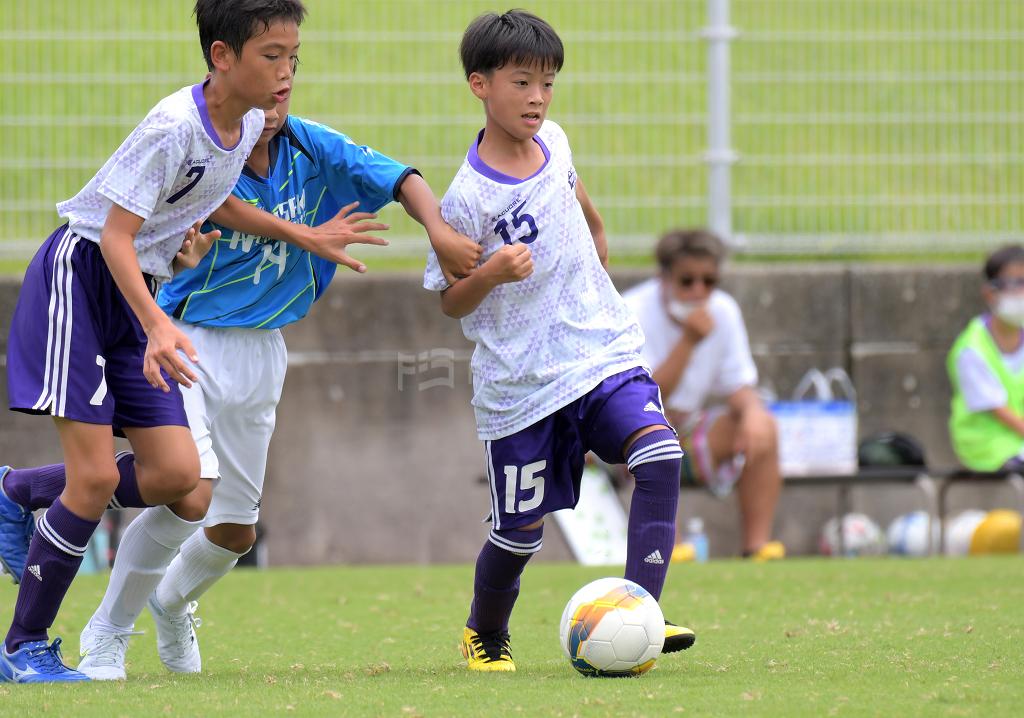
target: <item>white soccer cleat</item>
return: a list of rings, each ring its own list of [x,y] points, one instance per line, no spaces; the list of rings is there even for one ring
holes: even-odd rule
[[[177,615],[165,611],[153,594],[149,599],[147,605],[154,619],[157,630],[157,644],[159,657],[166,668],[174,673],[201,673],[201,657],[195,631],[201,624],[201,620],[194,615],[198,607],[198,603],[194,601],[189,603],[183,613]]]
[[[125,657],[131,635],[141,635],[141,632],[130,632],[110,631],[94,626],[91,619],[80,635],[80,651],[81,659],[77,670],[94,680],[113,681],[126,679]]]

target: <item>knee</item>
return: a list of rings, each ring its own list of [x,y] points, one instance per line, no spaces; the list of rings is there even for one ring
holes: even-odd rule
[[[162,465],[147,472],[147,485],[154,485],[159,487],[161,493],[166,497],[166,503],[176,502],[184,499],[194,492],[200,484],[200,467],[198,458],[185,460]],[[205,507],[202,514],[205,515]]]
[[[103,465],[92,465],[77,467],[73,475],[74,479],[72,483],[82,491],[106,502],[113,495],[120,481],[120,477],[115,464],[111,463],[109,466]]]
[[[200,481],[195,488],[180,499],[174,502],[169,507],[178,517],[185,521],[194,522],[201,521],[206,515],[212,499],[212,481]]]
[[[241,555],[246,554],[255,545],[256,539],[255,525],[222,524],[204,529],[207,539],[218,546],[234,553]]]

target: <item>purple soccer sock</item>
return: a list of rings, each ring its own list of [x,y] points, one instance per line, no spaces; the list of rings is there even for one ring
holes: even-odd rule
[[[12,468],[3,478],[2,489],[8,498],[23,507],[33,510],[49,507],[62,492],[66,482],[64,464],[55,464],[46,466],[18,469]]]
[[[474,594],[467,626],[482,634],[498,631],[507,631],[510,616],[519,593],[520,577],[530,557],[540,549],[543,530],[541,526],[530,530],[515,529],[492,531],[488,541],[482,549],[477,559],[474,583]]]
[[[642,436],[630,447],[627,464],[635,479],[635,488],[632,497],[628,521],[628,539],[625,578],[641,585],[656,598],[660,599],[675,539],[675,523],[678,500],[682,452],[676,434],[664,428]]]
[[[38,522],[36,531],[31,541],[15,607],[13,621],[5,642],[8,652],[15,652],[23,642],[47,640],[47,631],[53,623],[59,608],[79,568],[85,550],[98,522],[81,518],[70,511],[57,499]]]
[[[66,472],[64,463],[45,466],[11,470],[4,478],[0,488],[13,501],[33,511],[38,509],[50,507],[61,494],[66,484]],[[139,489],[134,464],[134,456],[132,452],[125,451],[118,454],[116,460],[120,481],[111,500],[109,508],[115,509],[128,508],[145,508],[151,506],[142,499]]]
[[[110,502],[110,508],[118,509],[123,508],[146,508],[151,506],[144,501],[140,493],[134,463],[134,453],[127,451],[119,453],[116,457],[116,461],[120,478],[119,483]]]

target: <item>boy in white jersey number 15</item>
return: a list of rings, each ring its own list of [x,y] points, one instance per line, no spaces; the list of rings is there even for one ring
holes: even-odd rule
[[[195,9],[201,44],[212,74],[205,82],[176,92],[156,105],[80,193],[57,207],[68,223],[54,232],[38,251],[27,270],[12,321],[7,365],[10,408],[54,417],[67,467],[67,485],[42,517],[30,545],[12,623],[0,655],[0,679],[16,682],[86,681],[86,676],[63,665],[57,640],[47,646],[47,635],[101,514],[112,499],[124,505],[156,505],[176,501],[194,489],[199,480],[199,460],[177,385],[190,386],[196,375],[178,354],[180,348],[194,363],[199,359],[189,340],[158,307],[152,296],[153,286],[172,277],[172,266],[187,231],[225,201],[263,127],[263,109],[272,109],[288,96],[304,7],[299,0],[250,0],[245,3],[198,0]],[[114,463],[114,431],[122,432],[132,444],[135,459],[128,468]]]
[[[529,558],[541,548],[544,514],[576,505],[585,455],[592,450],[608,463],[626,463],[637,481],[630,508],[625,575],[659,599],[674,541],[681,451],[677,437],[662,413],[660,394],[639,356],[644,336],[602,267],[604,244],[600,219],[575,172],[566,134],[546,116],[563,58],[563,44],[549,24],[526,11],[479,16],[465,32],[459,51],[471,91],[483,102],[486,120],[442,202],[443,217],[456,229],[483,246],[483,262],[472,275],[448,285],[433,254],[429,257],[423,286],[440,291],[443,312],[461,319],[465,335],[476,343],[472,364],[478,437],[483,440],[491,494],[491,531],[477,561],[472,605],[461,645],[470,670],[515,671],[509,645],[508,622],[519,591],[519,578]],[[688,648],[695,640],[692,630],[667,624],[665,653]]]

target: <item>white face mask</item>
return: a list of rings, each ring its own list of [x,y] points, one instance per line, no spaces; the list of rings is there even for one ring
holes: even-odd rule
[[[700,306],[700,302],[688,301],[682,301],[672,298],[667,300],[666,309],[670,316],[678,322],[684,322],[691,313]]]
[[[1000,319],[1012,325],[1019,327],[1024,327],[1024,293],[1015,293],[1013,294],[1000,294],[997,300],[994,312]]]

